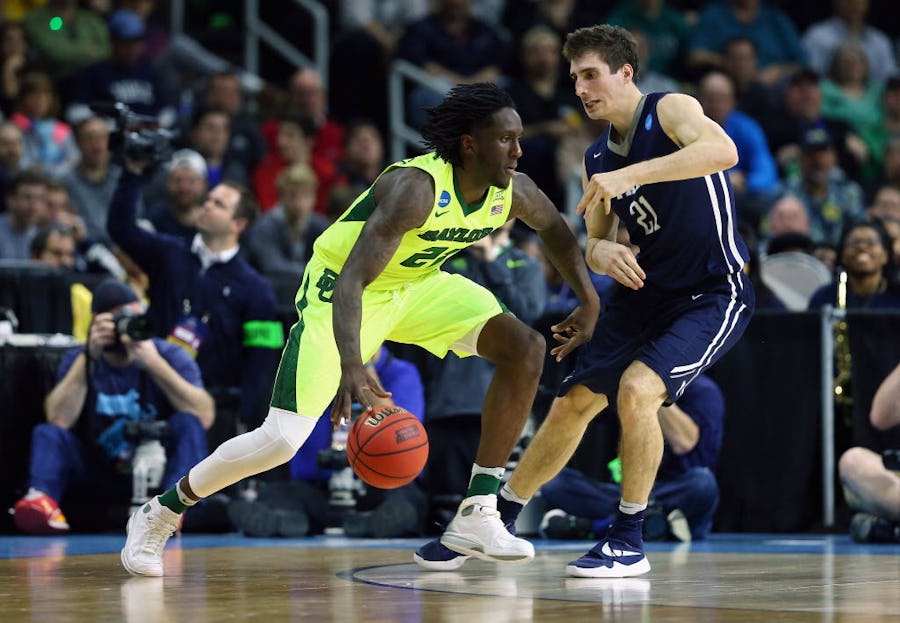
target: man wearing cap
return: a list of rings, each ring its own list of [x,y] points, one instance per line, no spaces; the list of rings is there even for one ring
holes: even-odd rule
[[[143,305],[130,287],[112,278],[103,281],[94,289],[91,308],[93,317],[86,345],[73,348],[62,359],[57,374],[57,383],[44,402],[47,422],[36,426],[32,434],[29,492],[13,506],[15,524],[21,531],[32,534],[53,534],[69,531],[69,526],[57,502],[65,495],[88,508],[113,501],[127,502],[131,494],[131,462],[137,441],[129,433],[129,422],[165,421],[167,432],[161,440],[166,452],[166,466],[160,486],[171,487],[185,470],[208,454],[205,431],[214,423],[214,401],[204,389],[198,366],[183,349],[160,338],[132,339],[118,320],[123,314],[142,315]]]
[[[791,75],[786,84],[783,93],[773,113],[760,120],[783,177],[796,173],[803,136],[809,129],[824,129],[831,136],[841,168],[852,178],[856,180],[860,165],[868,158],[868,152],[862,140],[845,121],[837,119],[825,118],[822,113],[822,91],[820,85],[820,77],[813,69],[803,68]]]
[[[812,238],[814,243],[825,242],[837,245],[843,228],[847,224],[863,216],[864,210],[862,188],[858,183],[849,178],[839,165],[833,139],[826,129],[814,127],[803,134],[800,143],[799,175],[788,179],[785,185],[786,192],[797,196],[805,205],[810,217]]]
[[[76,74],[72,89],[71,103],[66,112],[66,119],[73,125],[91,115],[90,105],[100,102],[112,103],[117,102],[125,104],[132,112],[156,118],[165,126],[170,126],[174,121],[174,109],[168,106],[165,100],[160,76],[150,62],[143,58],[144,40],[147,31],[143,19],[132,10],[120,9],[112,13],[108,21],[108,26],[112,50],[110,57],[87,66]]]

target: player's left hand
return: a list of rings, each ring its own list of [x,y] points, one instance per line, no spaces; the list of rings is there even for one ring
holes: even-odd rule
[[[598,316],[597,310],[582,305],[578,307],[563,321],[551,327],[554,340],[561,343],[550,351],[558,363],[579,346],[591,339]]]
[[[607,215],[611,212],[611,200],[632,189],[635,185],[618,171],[593,174],[589,180],[582,198],[577,207],[576,214],[583,214],[586,219],[590,217],[596,207],[601,206]]]

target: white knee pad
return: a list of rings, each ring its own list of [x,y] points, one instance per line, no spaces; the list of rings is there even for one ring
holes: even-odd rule
[[[206,497],[246,477],[266,471],[289,461],[310,435],[318,419],[271,407],[267,416],[261,427],[228,440],[219,446],[213,453],[190,470],[188,481],[193,492],[200,497]]]

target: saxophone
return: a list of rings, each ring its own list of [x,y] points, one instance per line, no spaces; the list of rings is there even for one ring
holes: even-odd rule
[[[833,386],[835,406],[847,425],[852,424],[852,414],[853,398],[851,388],[852,357],[850,349],[846,311],[847,303],[847,274],[845,270],[840,271],[837,292],[837,308],[840,312],[833,326],[835,365],[836,373]]]

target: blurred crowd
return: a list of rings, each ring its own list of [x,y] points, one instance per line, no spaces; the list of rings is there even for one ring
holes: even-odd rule
[[[294,296],[316,238],[388,165],[389,118],[388,75],[396,59],[417,65],[434,80],[406,88],[402,119],[412,127],[456,83],[492,81],[511,92],[524,123],[520,168],[565,212],[585,149],[605,129],[584,116],[560,51],[567,32],[601,21],[621,25],[634,33],[642,57],[637,80],[641,90],[692,93],[736,143],[740,161],[730,172],[743,234],[752,253],[746,268],[756,284],[759,309],[804,310],[839,304],[854,308],[900,308],[897,259],[900,255],[900,22],[889,19],[889,0],[834,0],[828,3],[745,0],[334,0],[321,3],[328,12],[330,49],[328,76],[263,52],[258,76],[242,68],[243,2],[191,1],[183,32],[173,33],[168,22],[169,4],[148,0],[8,0],[0,13],[0,264],[13,267],[39,263],[65,271],[109,277],[128,285],[154,311],[157,335],[187,347],[220,414],[233,414],[211,443],[256,424],[283,342],[269,324],[294,310]],[[520,317],[544,330],[575,302],[529,230],[515,223],[448,263],[445,269],[463,273],[495,290]],[[471,369],[451,357],[443,362],[417,358],[425,400],[420,415],[435,433],[451,429],[477,438],[478,393],[491,372]],[[122,183],[131,173],[118,156],[122,131],[114,123],[114,104],[124,104],[148,126],[172,131],[171,154],[142,173],[139,184]],[[305,54],[311,51],[314,25],[295,4],[262,3],[262,17]],[[250,291],[187,296],[237,256]],[[216,189],[239,188],[249,207],[239,228],[215,222]],[[132,223],[108,217],[127,186],[135,192]],[[189,284],[173,257],[176,247],[201,259]],[[450,477],[432,490],[440,509],[455,508],[444,492],[461,489]],[[457,448],[438,448],[445,464],[470,464]],[[58,328],[87,342],[92,321],[82,319],[80,326]],[[470,401],[447,393],[448,385],[463,382],[473,389]],[[709,508],[704,508],[701,528],[691,526],[697,538],[709,530]],[[240,297],[257,299],[254,309],[231,309]],[[606,277],[594,276],[599,292],[614,286]]]

